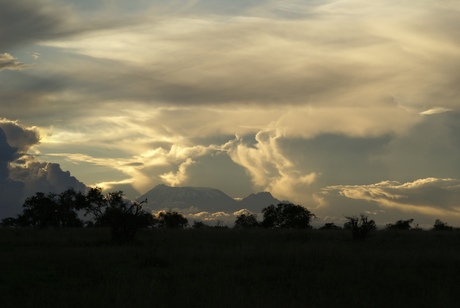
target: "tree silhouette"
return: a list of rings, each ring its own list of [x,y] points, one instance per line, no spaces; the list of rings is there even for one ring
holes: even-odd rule
[[[371,231],[376,229],[376,225],[374,221],[375,220],[369,220],[367,216],[364,214],[360,214],[360,216],[345,216],[348,220],[349,221],[344,224],[344,229],[351,230],[352,232],[352,236],[354,240],[362,240],[366,238]]]
[[[236,217],[234,228],[256,228],[260,226],[260,224],[257,220],[257,216],[255,214],[247,213],[242,213]]]
[[[159,213],[154,217],[155,221],[155,225],[156,225],[160,228],[184,228],[188,226],[188,220],[181,214],[175,211],[168,211],[166,212],[161,212]]]
[[[291,203],[279,203],[276,207],[272,205],[262,209],[262,212],[264,217],[261,226],[267,228],[292,228],[305,229],[312,228],[310,224],[311,220],[315,215],[305,208],[299,205],[295,205]]]
[[[210,226],[201,221],[194,221],[193,225],[192,226],[193,229],[203,229],[210,228]]]
[[[440,221],[442,220],[436,219],[432,230],[435,231],[453,231],[454,229],[451,225],[450,227],[447,223]]]
[[[23,205],[23,212],[16,217],[18,218],[7,218],[2,220],[2,225],[7,226],[46,228],[52,227],[56,228],[65,227],[82,227],[83,223],[81,219],[79,219],[77,213],[79,208],[78,201],[84,196],[80,193],[72,189],[69,189],[59,194],[49,193],[45,195],[43,192],[38,192],[33,196],[27,198]]]
[[[324,223],[326,224],[318,229],[321,230],[342,230],[342,228],[341,227],[336,225],[333,223]]]
[[[414,220],[412,219],[408,219],[410,220],[399,220],[393,224],[387,224],[385,227],[386,230],[400,230],[405,231],[413,229],[411,225]]]
[[[152,215],[142,210],[142,205],[146,200],[139,203],[126,200],[122,191],[111,192],[105,195],[102,194],[102,189],[97,187],[90,189],[80,207],[86,210],[86,214],[92,216],[94,226],[110,227],[111,231],[112,239],[117,242],[127,242],[133,239],[138,229],[153,225],[154,220]]]
[[[132,202],[124,198],[123,191],[111,192],[103,196],[101,188],[95,187],[90,189],[86,195],[73,189],[69,189],[59,194],[37,192],[34,196],[27,198],[23,206],[23,213],[16,218],[7,218],[2,220],[2,226],[34,227],[38,228],[59,227],[83,227],[83,221],[78,218],[78,211],[82,210],[85,211],[85,216],[91,216],[86,225],[93,226],[110,227],[113,241],[123,242],[132,240],[138,229],[145,227],[152,226],[154,221],[152,215],[142,210],[142,204],[147,201],[137,202]]]

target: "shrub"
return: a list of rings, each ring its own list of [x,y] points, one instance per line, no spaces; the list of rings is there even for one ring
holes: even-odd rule
[[[436,219],[432,230],[437,231],[453,231],[453,227],[448,225],[447,223],[440,221],[442,220]]]
[[[260,224],[257,220],[257,216],[255,214],[247,213],[243,213],[239,215],[238,215],[235,222],[234,228],[246,228],[244,229],[251,228],[256,228],[260,226]]]
[[[363,214],[360,214],[360,216],[346,216],[347,220],[349,221],[344,224],[344,229],[351,230],[353,239],[356,240],[362,240],[366,238],[371,231],[376,229],[376,225],[374,221],[375,220],[369,220],[367,216]]]

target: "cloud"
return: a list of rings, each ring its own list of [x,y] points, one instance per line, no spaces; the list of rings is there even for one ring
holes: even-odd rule
[[[252,145],[245,144],[243,140],[238,138],[225,144],[224,148],[235,163],[244,167],[250,176],[255,187],[262,190],[272,192],[277,198],[290,198],[294,202],[298,202],[299,191],[303,189],[314,182],[317,176],[316,172],[303,173],[297,169],[297,166],[285,156],[279,144],[280,134],[276,131],[265,131],[259,132],[256,136],[256,143]]]
[[[19,124],[18,121],[12,121],[4,118],[0,120],[0,128],[2,129],[6,136],[9,144],[17,148],[19,151],[26,152],[32,147],[39,144],[40,140],[40,136],[39,131],[37,127],[26,127]]]
[[[0,217],[4,217],[12,215],[16,213],[20,205],[20,198],[22,197],[23,183],[10,179],[9,164],[12,161],[17,157],[16,153],[18,149],[9,145],[6,134],[0,126],[0,198],[1,202],[0,207]]]
[[[260,1],[130,1],[12,1],[0,0],[0,46],[15,56],[35,51],[41,57],[32,70],[1,71],[0,84],[7,85],[0,92],[0,115],[36,126],[41,136],[39,145],[32,131],[27,138],[14,124],[2,125],[15,158],[22,153],[39,154],[90,183],[100,183],[113,188],[134,186],[140,193],[164,181],[178,185],[220,185],[221,190],[231,185],[235,196],[245,195],[243,186],[272,191],[276,196],[306,205],[322,203],[321,188],[337,185],[364,185],[390,179],[403,183],[426,178],[460,178],[458,158],[460,141],[458,118],[460,69],[458,5],[454,2],[425,1],[415,4],[390,1]],[[22,62],[5,53],[3,59],[14,59],[5,65],[20,67]],[[40,168],[53,172],[51,167],[32,165],[36,177]],[[29,156],[12,164],[26,166]]]
[[[47,193],[52,192],[59,193],[69,188],[74,188],[80,191],[84,191],[87,187],[75,178],[67,171],[63,171],[58,164],[42,162],[37,161],[34,157],[28,154],[31,149],[38,144],[40,139],[37,127],[27,127],[21,124],[17,121],[13,121],[6,119],[0,119],[0,217],[12,216],[20,212],[22,204],[26,198],[34,194],[39,191]]]
[[[366,185],[342,185],[330,186],[323,189],[324,194],[327,195],[332,192],[337,192],[342,196],[349,199],[362,200],[374,203],[383,209],[396,209],[402,212],[417,213],[433,217],[439,216],[446,217],[460,217],[460,199],[459,195],[460,189],[460,180],[448,178],[425,178],[410,182],[402,183],[395,181],[383,181],[378,183]]]
[[[0,27],[2,30],[0,34],[0,46],[9,49],[17,45],[39,40],[52,38],[66,32],[67,24],[66,20],[69,16],[69,12],[50,1],[32,1],[21,0],[15,1],[1,0],[0,2],[2,9],[0,13]]]
[[[23,166],[11,167],[11,177],[16,180],[24,183],[25,185],[24,195],[29,196],[35,194],[35,192],[50,192],[59,193],[69,188],[73,188],[79,191],[86,191],[86,186],[71,175],[69,171],[63,171],[59,164],[44,162],[32,161]]]
[[[3,70],[18,70],[25,69],[30,67],[31,66],[23,63],[22,63],[16,58],[7,53],[2,53],[4,54],[0,54],[0,71]]]
[[[214,213],[202,211],[204,212],[189,213],[185,213],[185,217],[189,220],[189,224],[190,222],[195,220],[207,222],[212,222],[216,223],[220,222],[226,225],[234,224],[235,216],[228,213],[222,212],[212,212]],[[184,213],[184,212],[178,209],[180,213]]]
[[[9,162],[13,161],[17,156],[16,157],[17,148],[12,147],[8,142],[7,137],[2,128],[0,127],[0,164],[1,162],[0,171],[1,169],[0,175],[3,179],[8,177],[8,169],[7,167]]]
[[[187,168],[193,164],[197,163],[190,158],[187,158],[184,162],[180,164],[177,172],[176,173],[172,172],[169,172],[165,174],[160,175],[160,176],[164,182],[174,187],[175,186],[179,186],[187,180]]]
[[[448,112],[453,110],[451,109],[450,109],[442,107],[435,107],[433,108],[432,108],[422,112],[420,112],[420,115],[431,115],[436,114]]]

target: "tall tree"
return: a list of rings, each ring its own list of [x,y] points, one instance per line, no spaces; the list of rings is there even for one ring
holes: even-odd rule
[[[4,223],[8,222],[11,225],[26,227],[48,228],[49,227],[81,227],[83,224],[82,220],[78,218],[78,205],[83,196],[83,194],[72,189],[69,189],[59,194],[38,192],[34,196],[28,197],[23,204],[23,212],[15,218],[4,219]]]
[[[290,203],[279,203],[277,206],[271,205],[263,209],[262,212],[264,217],[262,222],[262,226],[266,228],[291,228],[306,229],[311,228],[310,222],[315,215],[305,208],[301,206]]]
[[[93,223],[96,226],[110,227],[113,240],[117,242],[124,242],[132,240],[139,228],[147,227],[153,225],[153,216],[142,209],[142,205],[146,200],[139,203],[126,200],[122,191],[111,192],[103,196],[101,188],[96,187],[89,190],[80,207],[86,211],[86,215],[90,215]]]

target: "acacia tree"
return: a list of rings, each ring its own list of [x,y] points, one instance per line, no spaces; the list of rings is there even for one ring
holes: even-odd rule
[[[142,210],[142,204],[146,203],[146,200],[139,203],[126,200],[122,191],[111,192],[105,195],[102,194],[102,188],[91,188],[82,202],[81,208],[87,211],[85,215],[91,215],[94,226],[110,227],[111,231],[112,239],[117,242],[126,242],[133,239],[138,229],[145,227],[152,226],[154,221],[152,215]]]
[[[306,229],[311,228],[310,221],[311,223],[312,218],[316,216],[307,209],[301,206],[290,203],[279,203],[276,207],[272,205],[262,209],[263,217],[264,217],[261,225],[266,228],[289,228]]]
[[[352,232],[352,236],[354,240],[362,240],[366,238],[371,231],[376,229],[376,224],[374,220],[369,220],[369,218],[364,214],[360,214],[360,216],[346,216],[347,220],[349,221],[344,224],[344,229],[351,230]]]
[[[38,192],[34,195],[26,199],[23,205],[23,212],[16,217],[18,218],[7,218],[2,221],[2,225],[10,226],[44,228],[55,227],[53,228],[66,227],[82,227],[83,223],[81,219],[78,218],[79,202],[83,196],[82,192],[78,192],[70,188],[69,189],[59,194]]]

